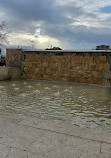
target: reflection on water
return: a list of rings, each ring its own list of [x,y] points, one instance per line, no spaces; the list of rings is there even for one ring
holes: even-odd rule
[[[10,112],[33,116],[34,117],[38,117],[46,119],[49,119],[57,121],[62,121],[80,126],[97,128],[105,130],[111,130],[111,88],[98,85],[76,84],[69,83],[65,83],[38,81],[6,81],[4,82],[0,82],[0,111]]]

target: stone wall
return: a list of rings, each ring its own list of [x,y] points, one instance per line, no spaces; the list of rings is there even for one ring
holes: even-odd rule
[[[0,81],[5,80],[16,79],[14,80],[19,79],[21,78],[21,69],[16,67],[10,67],[0,66]]]
[[[6,60],[7,58],[6,62],[6,66],[9,67],[21,67],[23,60],[24,62],[24,58],[23,54],[22,49],[7,49],[6,52]]]
[[[15,67],[19,67],[21,70],[21,78],[39,80],[61,81],[69,82],[86,83],[100,84],[107,85],[111,84],[111,51],[94,51],[96,50],[88,51],[65,51],[61,50],[59,51],[33,50],[34,51],[27,50],[23,50],[19,49],[15,50],[9,49],[7,52],[7,65],[10,66]]]
[[[10,68],[2,66],[0,66],[0,81],[3,80],[10,79]]]
[[[27,80],[28,79],[44,80],[59,81],[73,82],[82,83],[88,83],[101,84],[105,84],[106,82],[106,73],[108,69],[109,66],[106,61],[106,57],[105,56],[92,58],[93,57],[86,56],[88,57],[69,56],[49,56],[31,55],[26,55],[25,66],[25,71]]]

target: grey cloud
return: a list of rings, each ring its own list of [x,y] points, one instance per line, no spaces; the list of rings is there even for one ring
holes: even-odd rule
[[[5,0],[1,0],[0,3],[0,10],[4,11],[4,12],[8,17],[10,25],[13,30],[11,31],[23,31],[24,33],[28,33],[34,34],[37,27],[36,25],[39,24],[41,25],[41,32],[43,35],[48,36],[59,39],[61,42],[65,42],[69,43],[69,46],[74,44],[74,42],[78,43],[82,43],[86,42],[90,45],[95,44],[93,45],[102,44],[108,44],[111,42],[110,38],[111,34],[111,30],[109,29],[108,33],[105,29],[95,28],[88,28],[85,26],[73,26],[72,23],[77,22],[77,21],[80,17],[83,18],[90,18],[97,21],[98,17],[97,13],[89,13],[83,10],[85,9],[77,5],[77,3],[74,3],[60,6],[56,4],[56,0]]]
[[[67,42],[66,41],[73,44],[75,41],[79,43],[85,43],[83,42],[90,43],[96,46],[98,44],[111,44],[111,30],[96,28],[88,28],[84,26],[78,26],[72,27],[68,25],[66,25],[60,28],[61,27],[56,27],[51,25],[51,28],[49,25],[46,29],[45,27],[46,34],[47,32],[49,36],[55,37],[61,41]]]
[[[22,19],[28,21],[32,20],[37,21],[35,20],[40,21],[53,21],[51,22],[55,21],[52,19],[57,19],[58,11],[59,10],[55,7],[54,2],[54,0],[53,1],[51,0],[44,1],[44,0],[39,1],[35,0],[21,0],[17,1],[13,0],[6,0],[8,1],[1,0],[0,8],[4,9],[7,13],[12,14],[17,18]]]
[[[31,33],[35,32],[32,30],[35,30],[35,25],[34,27],[33,22],[39,23],[44,22],[50,23],[50,25],[53,24],[58,24],[60,25],[65,22],[67,23],[71,23],[73,21],[69,18],[66,18],[64,15],[64,10],[58,6],[55,5],[55,1],[49,0],[45,1],[43,0],[39,1],[35,0],[21,0],[17,1],[13,0],[1,0],[1,4],[0,7],[9,17],[9,23],[13,23],[10,25],[12,26],[14,30],[21,30],[21,29],[25,31],[30,31]]]

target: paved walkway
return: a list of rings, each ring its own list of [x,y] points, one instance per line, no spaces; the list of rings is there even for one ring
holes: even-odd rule
[[[6,113],[0,113],[0,158],[111,158],[111,132],[106,132],[85,128],[81,128],[77,126],[72,125],[68,125],[51,121],[38,119],[36,118],[27,117],[19,115]]]

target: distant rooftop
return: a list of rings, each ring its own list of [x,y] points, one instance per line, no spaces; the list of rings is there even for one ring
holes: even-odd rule
[[[28,52],[36,52],[34,51],[39,52],[67,52],[65,53],[70,52],[111,52],[111,50],[67,50],[69,49],[65,50],[51,50],[37,49],[23,49],[23,51]]]
[[[100,46],[96,46],[96,50],[110,50],[110,45],[98,45]]]

